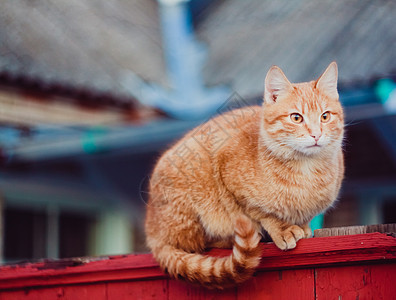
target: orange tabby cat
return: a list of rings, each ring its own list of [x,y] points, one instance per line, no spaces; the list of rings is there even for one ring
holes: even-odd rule
[[[218,116],[189,133],[162,156],[154,169],[150,184],[150,197],[147,209],[146,226],[147,242],[160,266],[172,276],[214,288],[223,288],[247,280],[259,264],[261,252],[259,242],[262,228],[268,232],[277,246],[283,250],[293,249],[301,238],[312,237],[308,223],[317,214],[327,209],[337,198],[344,172],[342,148],[343,132],[343,111],[338,99],[337,84],[337,65],[333,61],[317,81],[291,84],[280,69],[274,65],[268,72],[265,81],[264,103],[262,107],[247,107]],[[208,247],[234,247],[229,257],[211,257],[201,254]]]

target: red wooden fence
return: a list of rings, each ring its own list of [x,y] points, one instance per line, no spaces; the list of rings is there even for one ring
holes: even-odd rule
[[[150,254],[117,256],[101,258],[83,258],[6,266],[0,268],[0,300],[31,299],[41,299],[99,300],[112,299],[118,300],[129,299],[244,299],[359,299],[396,299],[396,238],[378,233],[356,235],[316,238],[299,241],[297,248],[283,253],[271,243],[264,244],[261,263],[254,277],[237,287],[221,291],[209,290],[171,279],[163,274]],[[212,249],[209,255],[226,255],[230,250]]]

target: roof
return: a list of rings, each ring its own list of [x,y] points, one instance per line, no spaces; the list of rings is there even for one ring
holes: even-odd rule
[[[40,79],[43,83],[50,84],[54,82],[63,85],[81,87],[95,91],[108,92],[114,95],[124,96],[129,94],[123,90],[122,81],[125,74],[131,70],[142,78],[165,85],[166,81],[156,1],[139,0],[129,1],[121,1],[113,0],[105,1],[72,0],[51,2],[45,1],[3,1],[0,5],[0,72],[16,76],[23,74],[24,77]]]
[[[271,65],[279,65],[291,81],[296,82],[311,80],[320,75],[331,61],[336,60],[339,66],[339,79],[341,83],[363,80],[378,76],[386,76],[396,71],[396,52],[394,46],[396,39],[396,2],[391,0],[377,1],[346,0],[340,1],[325,0],[321,1],[309,0],[292,1],[250,0],[241,1],[235,0],[219,1],[217,6],[208,11],[198,26],[198,37],[208,45],[210,54],[204,69],[204,74],[207,84],[230,83],[233,89],[243,96],[262,95],[264,77]]]
[[[208,55],[204,68],[204,79],[208,86],[226,83],[243,97],[256,97],[262,93],[265,74],[271,65],[276,64],[282,67],[288,77],[295,82],[313,79],[321,73],[330,61],[337,60],[340,71],[340,83],[387,75],[396,70],[396,52],[393,44],[396,39],[396,29],[394,18],[396,11],[396,4],[393,0],[375,1],[352,0],[338,1],[325,0],[321,1],[309,0],[294,1],[230,0],[225,1],[213,1],[204,11],[197,24],[197,37],[208,46]],[[111,0],[105,1],[71,0],[62,2],[34,1],[3,1],[0,5],[0,74],[23,75],[29,78],[39,78],[43,82],[55,82],[122,96],[131,94],[122,86],[131,71],[142,79],[164,86],[168,85],[161,39],[159,15],[156,0],[137,0],[129,1]]]

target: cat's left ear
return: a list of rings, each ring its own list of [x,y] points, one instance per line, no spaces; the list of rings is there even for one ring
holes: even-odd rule
[[[316,83],[316,88],[322,90],[324,93],[333,98],[338,98],[337,84],[338,76],[338,68],[336,62],[332,62],[327,68],[324,72],[319,78]]]

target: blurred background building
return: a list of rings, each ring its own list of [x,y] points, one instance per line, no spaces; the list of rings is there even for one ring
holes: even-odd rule
[[[119,0],[17,1],[7,0],[0,3],[0,255],[2,261],[140,252],[145,251],[143,227],[149,174],[161,152],[184,133],[224,108],[261,103],[265,75],[271,65],[279,65],[292,82],[308,81],[318,77],[332,60],[338,61],[340,98],[345,107],[347,121],[345,146],[346,162],[346,176],[339,203],[325,215],[324,226],[337,226],[396,222],[396,20],[396,3],[390,0],[372,1],[346,0],[342,1],[204,0]]]

